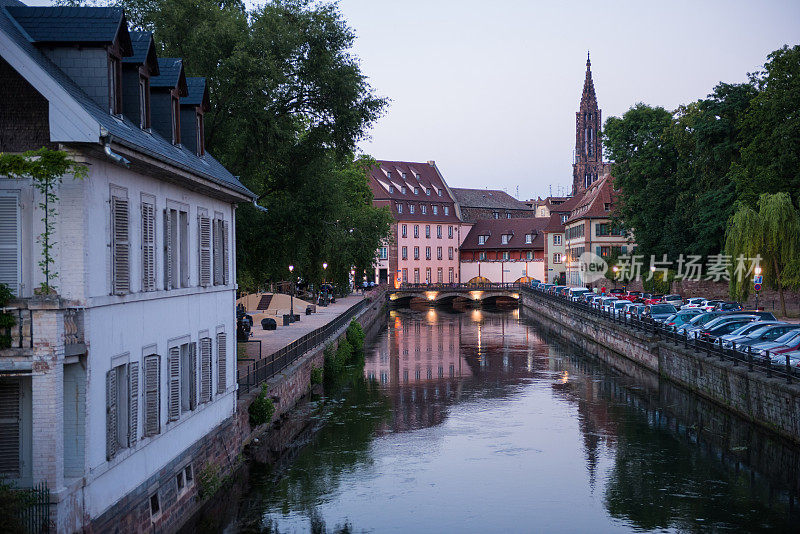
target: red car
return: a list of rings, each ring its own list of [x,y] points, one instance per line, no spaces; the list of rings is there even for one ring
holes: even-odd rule
[[[627,291],[625,295],[620,297],[620,298],[628,300],[632,302],[640,298],[642,293],[638,291]]]
[[[646,298],[644,302],[646,305],[650,305],[662,303],[663,295],[659,294],[653,294],[648,298]]]

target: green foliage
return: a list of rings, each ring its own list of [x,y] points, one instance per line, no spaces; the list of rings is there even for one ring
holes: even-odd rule
[[[264,384],[258,396],[252,402],[248,409],[250,423],[251,427],[256,427],[269,422],[270,421],[275,410],[274,404],[271,398],[267,396],[267,385]]]
[[[318,367],[313,367],[310,374],[310,381],[312,385],[322,384],[323,379],[323,369]]]
[[[362,326],[354,319],[353,319],[347,329],[346,334],[346,338],[352,349],[353,355],[356,355],[363,352],[365,336]]]
[[[336,359],[340,362],[342,367],[349,363],[352,357],[353,353],[352,347],[345,337],[345,338],[340,339],[336,353]]]
[[[58,197],[56,191],[64,175],[71,174],[76,179],[84,179],[88,174],[87,167],[72,160],[66,152],[43,148],[19,154],[10,154],[0,153],[0,175],[16,179],[30,179],[41,197],[37,207],[43,212],[44,231],[37,238],[42,250],[42,256],[38,263],[45,278],[38,291],[46,295],[53,293],[56,289],[50,282],[59,275],[51,268],[54,262],[53,249],[57,243],[52,240],[57,212]]]
[[[5,311],[0,312],[0,332],[5,332],[0,335],[0,349],[10,348],[11,344],[11,336],[7,329],[9,329],[17,324],[15,316],[12,313]],[[9,287],[5,284],[0,284],[0,307],[5,307],[14,296]]]
[[[209,462],[196,474],[196,478],[198,486],[198,497],[201,499],[212,496],[217,492],[224,482],[223,478],[220,475],[220,468],[215,462]]]
[[[773,194],[765,193],[760,196],[757,210],[742,204],[729,221],[726,239],[726,253],[736,258],[740,255],[751,258],[760,257],[765,282],[779,291],[782,315],[787,316],[783,290],[800,287],[800,214],[793,204],[789,194],[783,192]],[[745,298],[752,282],[750,277],[731,276],[730,291],[733,298]]]
[[[0,515],[3,519],[3,532],[25,534],[27,530],[22,519],[24,510],[34,501],[29,491],[17,489],[12,483],[8,483],[4,479],[0,478]]]

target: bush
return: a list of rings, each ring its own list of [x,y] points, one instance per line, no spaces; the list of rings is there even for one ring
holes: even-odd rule
[[[4,332],[16,325],[16,319],[12,313],[8,312],[0,312],[0,333],[0,349],[9,348],[11,347],[11,337],[9,333]],[[0,284],[0,307],[6,306],[13,297],[13,295],[9,287],[5,284]]]
[[[274,404],[271,398],[267,397],[267,386],[264,384],[258,396],[250,405],[248,410],[250,423],[251,427],[256,427],[261,425],[270,421],[275,410]]]
[[[313,367],[311,371],[310,377],[310,381],[312,385],[321,384],[323,380],[323,370],[317,367]]]
[[[339,341],[338,348],[336,354],[336,359],[338,364],[341,369],[350,361],[353,354],[352,347],[345,337]]]
[[[16,489],[12,484],[0,478],[0,514],[3,524],[3,532],[14,533],[23,533],[27,532],[25,525],[22,519],[25,509],[30,505],[32,501],[30,492],[23,490]]]
[[[346,331],[346,338],[352,349],[352,352],[354,356],[362,352],[364,347],[365,334],[360,324],[354,318],[351,322]]]
[[[333,344],[328,344],[324,350],[324,373],[326,377],[332,377],[338,374],[342,370],[336,357],[336,350]]]

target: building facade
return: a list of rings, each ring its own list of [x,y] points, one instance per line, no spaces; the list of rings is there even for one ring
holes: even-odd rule
[[[459,248],[465,233],[454,197],[434,162],[377,161],[375,166],[368,172],[375,205],[388,207],[394,220],[391,240],[378,251],[378,279],[382,277],[380,269],[387,269],[388,282],[395,284],[459,283],[461,279],[459,271]]]
[[[544,229],[547,220],[531,218],[529,219],[486,219],[477,221],[470,230],[461,247],[461,272],[463,281],[473,283],[499,283],[528,282],[532,280],[544,280],[545,266],[544,256],[545,252]]]
[[[497,219],[530,218],[534,216],[532,209],[526,204],[516,199],[502,190],[453,188],[452,192],[459,207],[462,220],[468,223],[474,223],[481,219]]]
[[[158,60],[151,33],[129,33],[122,8],[33,8],[8,0],[0,15],[0,100],[25,103],[20,109],[0,111],[0,152],[19,152],[42,147],[59,148],[89,170],[83,181],[66,175],[55,190],[58,199],[54,219],[53,271],[58,271],[55,292],[43,296],[36,290],[44,281],[41,270],[42,196],[28,179],[0,177],[0,236],[4,249],[0,261],[0,279],[16,296],[7,306],[17,322],[10,335],[11,347],[0,350],[1,475],[22,487],[47,481],[51,494],[51,518],[58,532],[125,530],[173,530],[198,493],[194,482],[232,423],[236,407],[235,286],[235,211],[237,203],[254,200],[254,195],[204,150],[203,115],[209,101],[204,78],[186,78],[180,59]]]
[[[587,53],[585,80],[580,102],[579,109],[576,113],[576,142],[574,154],[572,195],[575,196],[586,190],[590,185],[600,179],[605,173],[605,166],[602,156],[601,127],[602,123],[601,111],[598,106],[591,70],[591,63]]]

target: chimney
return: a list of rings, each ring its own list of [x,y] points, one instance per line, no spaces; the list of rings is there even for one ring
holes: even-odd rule
[[[428,166],[435,166],[435,161],[433,160],[428,160],[428,162],[426,162],[430,165]]]

